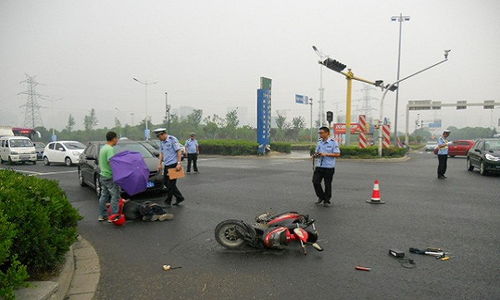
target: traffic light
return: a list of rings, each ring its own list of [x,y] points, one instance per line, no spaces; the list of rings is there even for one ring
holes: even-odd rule
[[[339,72],[343,71],[346,67],[346,65],[339,62],[330,58],[326,58],[321,64],[334,71]]]
[[[327,121],[330,123],[333,121],[333,112],[331,111],[327,111],[326,114]]]

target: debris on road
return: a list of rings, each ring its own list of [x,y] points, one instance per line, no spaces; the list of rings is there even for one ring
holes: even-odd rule
[[[364,271],[371,271],[371,268],[369,267],[355,266],[356,271],[357,270]]]
[[[183,267],[173,267],[170,265],[163,265],[163,269],[164,271],[168,271],[181,268]]]

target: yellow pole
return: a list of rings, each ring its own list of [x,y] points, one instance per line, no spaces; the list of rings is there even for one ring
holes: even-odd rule
[[[352,80],[354,76],[350,68],[348,71],[346,74],[347,84],[346,106],[346,136],[345,143],[346,145],[350,145],[351,125],[351,115],[352,93]]]

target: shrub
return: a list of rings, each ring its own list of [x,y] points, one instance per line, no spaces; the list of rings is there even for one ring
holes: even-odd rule
[[[275,151],[285,153],[290,153],[291,151],[291,143],[283,142],[272,142],[270,146],[272,151]]]
[[[30,277],[35,278],[45,273],[54,271],[64,259],[64,255],[77,237],[77,221],[81,218],[76,210],[72,207],[67,198],[56,182],[31,176],[22,175],[13,171],[0,170],[0,212],[5,222],[0,224],[0,236],[10,237],[11,243],[2,241],[0,245],[0,258],[5,257],[4,261],[0,260],[0,278],[9,282],[2,282],[2,293],[7,293],[26,279],[23,275],[23,269],[28,271]],[[15,274],[8,275],[8,268],[16,268]]]
[[[363,149],[356,146],[340,146],[341,157],[347,158],[351,157],[360,158],[374,158],[378,156],[378,146],[371,146]],[[392,158],[404,156],[408,150],[404,148],[392,147],[384,148],[382,153],[383,157],[392,157]],[[313,154],[315,152],[316,146],[311,146],[310,150],[310,154]]]
[[[257,142],[254,142],[242,140],[199,140],[200,152],[204,154],[232,155],[256,155],[258,146]]]
[[[257,155],[258,146],[257,142],[255,142],[244,140],[199,140],[200,152],[204,154],[231,155]],[[278,142],[274,143],[271,143],[271,149],[274,151],[289,153],[291,152],[291,144],[284,142]]]

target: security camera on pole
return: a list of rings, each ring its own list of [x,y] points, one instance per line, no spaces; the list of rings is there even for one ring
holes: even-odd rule
[[[380,101],[380,108],[379,113],[380,111],[379,120],[379,133],[378,140],[379,138],[378,147],[378,153],[379,157],[382,157],[382,150],[383,144],[382,146],[383,130],[381,122],[383,118],[383,105],[385,97],[388,91],[394,91],[398,88],[398,84],[401,82],[421,73],[434,67],[447,61],[448,61],[448,57],[450,50],[444,50],[444,59],[432,65],[414,73],[407,76],[393,83],[386,86]]]

